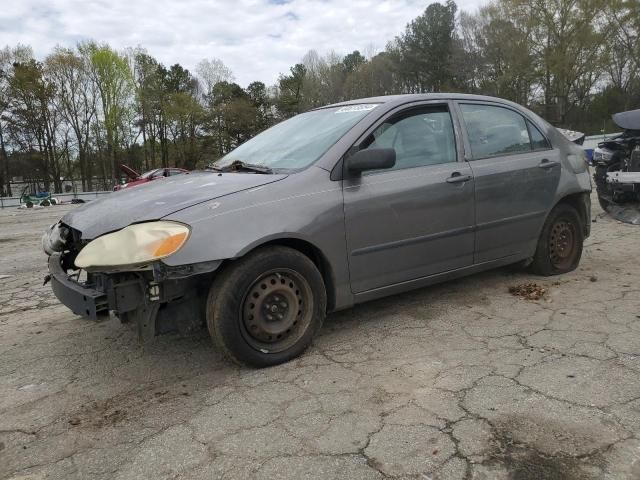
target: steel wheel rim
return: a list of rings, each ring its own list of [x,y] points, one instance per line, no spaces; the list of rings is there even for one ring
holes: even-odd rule
[[[274,269],[263,274],[250,285],[243,298],[240,314],[240,327],[244,338],[251,347],[263,353],[275,353],[283,351],[295,345],[306,332],[311,322],[313,314],[313,298],[310,285],[302,275],[290,269]]]
[[[567,220],[561,219],[555,222],[551,228],[549,240],[549,254],[552,265],[557,268],[566,268],[571,265],[576,250],[575,246],[576,232],[575,225]]]

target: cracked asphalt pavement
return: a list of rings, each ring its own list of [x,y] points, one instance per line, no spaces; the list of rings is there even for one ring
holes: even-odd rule
[[[215,351],[205,330],[192,336],[167,335],[142,348],[133,329],[112,320],[96,324],[73,315],[41,284],[47,265],[39,246],[41,232],[72,206],[59,206],[35,211],[1,210],[0,218],[0,478],[31,479],[213,479],[569,479],[640,479],[640,228],[607,218],[595,205],[593,229],[578,270],[565,276],[542,278],[505,268],[367,304],[329,316],[315,344],[298,360],[262,371],[233,367]],[[541,299],[531,300],[510,294],[509,287],[533,282],[547,289]]]

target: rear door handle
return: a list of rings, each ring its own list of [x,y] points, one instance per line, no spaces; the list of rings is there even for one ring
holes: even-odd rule
[[[551,161],[547,159],[542,159],[540,163],[539,162],[538,167],[544,169],[548,169],[553,167],[559,164],[559,163],[555,161]]]
[[[472,180],[472,176],[470,175],[463,175],[459,173],[461,172],[453,172],[451,176],[446,179],[446,182],[452,184],[463,183]]]

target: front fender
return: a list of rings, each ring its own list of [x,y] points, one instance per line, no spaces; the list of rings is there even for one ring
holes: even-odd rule
[[[192,227],[189,239],[180,251],[164,260],[167,265],[174,266],[217,260],[237,258],[261,244],[275,239],[292,238],[304,240],[317,246],[322,251],[332,253],[336,250],[346,250],[344,235],[344,225],[341,189],[338,182],[333,182],[335,189],[314,191],[301,194],[282,195],[274,189],[269,189],[270,198],[266,198],[263,190],[242,192],[195,206],[163,218],[184,223]]]
[[[298,240],[308,244],[321,251],[323,250],[317,245],[315,243],[314,239],[307,236],[299,234],[296,232],[280,232],[282,233],[273,234],[262,237],[250,243],[237,254],[236,257],[241,257],[263,245],[271,243],[276,243],[280,241],[294,240]]]
[[[172,267],[197,263],[239,258],[260,245],[277,240],[292,239],[301,240],[314,246],[322,253],[335,276],[336,288],[350,292],[347,252],[344,228],[344,217],[341,182],[330,181],[329,172],[322,169],[312,167],[302,172],[291,175],[285,180],[220,198],[189,208],[168,216],[164,219],[182,222],[191,227],[191,234],[185,246],[177,253],[162,261]],[[336,304],[340,304],[340,299],[336,297]]]

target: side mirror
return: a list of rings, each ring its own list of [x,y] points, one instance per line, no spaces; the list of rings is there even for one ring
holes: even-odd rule
[[[359,151],[346,159],[346,169],[353,173],[360,173],[366,170],[388,169],[393,167],[396,162],[396,153],[394,149],[390,148],[374,148]]]

